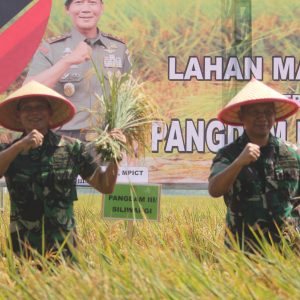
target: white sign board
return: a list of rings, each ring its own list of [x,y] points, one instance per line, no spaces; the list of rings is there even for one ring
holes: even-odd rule
[[[117,183],[148,183],[149,181],[149,177],[148,168],[144,167],[120,167],[119,170],[117,179]],[[89,184],[79,176],[78,175],[76,185],[79,186],[89,186]]]
[[[117,183],[148,183],[149,181],[149,179],[148,168],[144,167],[120,167],[119,170],[117,181]]]

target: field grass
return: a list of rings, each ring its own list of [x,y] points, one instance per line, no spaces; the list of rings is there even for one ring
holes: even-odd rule
[[[265,257],[255,256],[250,259],[241,253],[226,250],[223,245],[224,221],[225,208],[222,200],[205,197],[192,197],[162,196],[161,223],[140,222],[136,223],[133,241],[128,240],[126,233],[126,225],[124,221],[104,221],[99,218],[101,203],[98,195],[81,196],[76,205],[76,212],[80,242],[77,253],[78,263],[72,264],[63,263],[56,266],[40,258],[44,271],[38,271],[33,262],[2,256],[0,260],[0,299],[11,299],[295,299],[299,298],[300,280],[300,259],[287,248],[283,255],[270,247],[266,247]],[[1,222],[1,231],[2,249],[4,238],[4,228],[8,221],[8,213],[6,209]]]
[[[126,223],[122,221],[103,221],[100,217],[101,200],[95,195],[80,198],[75,207],[80,241],[77,253],[78,263],[70,265],[66,263],[56,266],[42,258],[36,258],[35,262],[23,260],[4,254],[0,255],[0,299],[280,299],[299,299],[300,283],[300,258],[287,247],[282,254],[271,247],[265,246],[265,255],[248,258],[239,252],[227,251],[223,245],[225,208],[222,200],[205,197],[177,197],[163,196],[161,223],[141,222],[136,223],[133,241],[128,240]],[[125,39],[132,55],[136,73],[145,83],[145,90],[160,106],[168,119],[203,118],[207,120],[215,117],[222,104],[221,86],[225,83],[205,82],[169,82],[167,78],[167,56],[177,55],[179,63],[178,69],[182,70],[189,56],[220,55],[222,49],[221,36],[221,0],[206,1],[154,0],[148,3],[135,0],[106,0],[106,9],[100,24],[100,29]],[[297,55],[299,47],[299,29],[298,18],[300,6],[296,1],[287,2],[276,0],[270,2],[253,0],[253,55],[264,57],[264,82],[271,81],[271,57],[277,55]],[[174,154],[164,154],[165,159],[173,156],[164,169],[165,174],[182,175],[186,178],[184,171],[199,173],[204,168],[193,159],[211,159],[211,154]],[[64,13],[62,0],[53,0],[53,8],[46,36],[58,35],[70,27],[70,22]],[[273,82],[273,87],[283,92],[300,92],[299,82]],[[6,210],[0,223],[0,237],[2,253],[5,253],[5,234],[8,222],[8,211]],[[180,159],[186,162],[182,171],[178,168]],[[162,175],[162,166],[157,164],[156,174]],[[35,266],[38,260],[43,267],[43,271],[39,271]],[[294,142],[295,132],[292,128],[289,134]],[[0,100],[6,96],[0,94]]]

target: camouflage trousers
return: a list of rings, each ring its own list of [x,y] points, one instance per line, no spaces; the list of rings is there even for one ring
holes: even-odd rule
[[[23,228],[12,230],[15,226],[10,226],[10,239],[9,243],[14,253],[19,256],[23,256],[29,258],[33,256],[37,251],[37,253],[46,257],[50,257],[55,255],[58,256],[62,255],[64,258],[69,257],[73,257],[73,249],[77,247],[77,235],[76,228],[70,231],[66,231],[60,230],[52,231],[45,229],[44,231],[33,228],[34,229],[30,230]]]
[[[243,228],[237,232],[233,232],[230,228],[226,228],[225,241],[225,246],[230,249],[238,248],[247,253],[256,253],[261,252],[266,244],[275,245],[280,251],[280,248],[288,246],[292,250],[300,254],[300,228],[298,222],[297,224],[288,222],[286,222],[278,226],[274,223],[270,223],[268,227],[252,228],[254,227]]]

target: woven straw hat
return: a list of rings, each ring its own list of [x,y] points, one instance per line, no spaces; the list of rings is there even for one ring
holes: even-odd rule
[[[31,81],[13,93],[0,103],[0,124],[4,127],[11,130],[18,131],[23,131],[24,129],[17,116],[18,105],[21,100],[26,99],[43,98],[48,101],[52,109],[51,124],[49,124],[49,128],[55,128],[61,126],[66,123],[72,119],[75,113],[75,108],[73,104],[68,100],[58,93],[51,89],[35,81]]]
[[[275,106],[275,120],[278,121],[285,119],[298,111],[299,105],[295,100],[288,99],[288,98],[271,88],[256,79],[252,79],[251,81],[247,83],[244,87],[218,114],[217,118],[224,123],[230,125],[242,125],[241,121],[238,114],[241,106],[250,104],[272,102]]]

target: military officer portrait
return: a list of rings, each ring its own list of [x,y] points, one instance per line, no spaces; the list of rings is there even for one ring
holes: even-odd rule
[[[30,65],[28,74],[25,83],[31,80],[37,81],[55,90],[70,100],[76,108],[77,112],[73,119],[59,128],[59,133],[88,141],[89,131],[88,129],[92,127],[92,122],[91,113],[86,109],[95,109],[97,100],[96,95],[102,96],[102,89],[93,66],[93,62],[106,82],[112,74],[119,75],[130,71],[131,66],[130,59],[128,50],[124,42],[117,38],[102,32],[97,25],[100,19],[104,9],[104,4],[102,0],[65,0],[65,10],[72,22],[72,29],[67,33],[60,36],[50,38],[42,43],[34,56]]]

